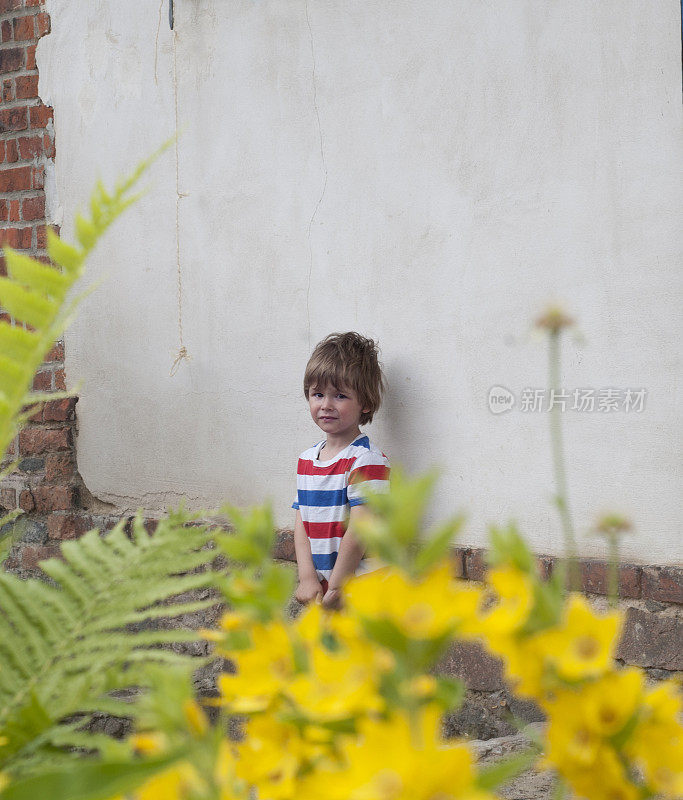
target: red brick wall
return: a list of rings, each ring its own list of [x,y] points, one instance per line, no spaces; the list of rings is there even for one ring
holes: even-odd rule
[[[50,19],[41,0],[0,0],[0,79],[2,83],[0,110],[0,245],[7,244],[46,261],[45,173],[50,168],[55,152],[53,110],[43,104],[38,94],[38,71],[35,57],[38,40],[50,32]],[[19,469],[0,485],[0,509],[21,508],[28,512],[23,519],[22,540],[13,552],[12,562],[18,567],[33,568],[38,560],[54,553],[58,546],[55,541],[64,531],[64,518],[79,511],[79,483],[75,465],[75,399],[48,402],[15,441],[8,456],[19,459]],[[64,345],[57,341],[35,377],[34,390],[49,391],[64,389]],[[0,274],[6,274],[4,259],[0,254]]]

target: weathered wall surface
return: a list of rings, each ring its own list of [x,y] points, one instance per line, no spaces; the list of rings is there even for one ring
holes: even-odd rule
[[[540,553],[560,550],[547,441],[547,413],[519,410],[523,388],[546,388],[544,346],[528,334],[532,318],[551,298],[578,317],[587,343],[568,347],[563,374],[566,388],[647,389],[644,411],[566,412],[570,484],[582,534],[600,509],[615,508],[631,516],[639,533],[625,542],[624,555],[632,561],[662,564],[680,562],[680,414],[675,403],[680,329],[675,299],[680,292],[681,123],[680,8],[677,0],[555,4],[532,2],[332,2],[180,0],[176,4],[177,92],[173,84],[173,39],[157,3],[49,0],[53,32],[39,44],[40,96],[56,110],[56,184],[48,188],[48,222],[63,223],[65,236],[97,173],[109,180],[128,169],[174,131],[177,97],[179,219],[176,228],[176,164],[171,151],[154,168],[152,190],[117,229],[91,265],[91,278],[104,276],[104,284],[87,300],[66,340],[68,384],[84,379],[79,408],[78,465],[89,492],[124,513],[141,505],[152,512],[187,496],[192,504],[253,503],[271,496],[281,525],[289,524],[295,455],[318,437],[301,396],[300,380],[310,347],[329,331],[355,328],[380,339],[390,388],[385,407],[370,432],[394,460],[414,470],[440,463],[444,474],[433,515],[469,510],[466,545],[483,545],[486,523],[515,517]],[[179,344],[176,234],[179,242],[183,337],[191,358],[168,376]],[[518,398],[514,410],[494,416],[486,401],[493,385],[508,387]],[[599,541],[582,538],[583,555],[603,555]]]

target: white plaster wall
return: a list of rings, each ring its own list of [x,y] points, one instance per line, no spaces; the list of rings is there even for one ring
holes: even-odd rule
[[[178,344],[174,157],[168,152],[153,169],[150,192],[109,236],[89,265],[89,278],[104,281],[84,303],[66,341],[68,383],[84,380],[79,407],[78,466],[91,493],[118,508],[160,510],[186,496],[193,507],[272,500],[280,525],[290,525],[296,454],[319,438],[301,393],[301,377],[311,346],[332,330],[357,329],[380,340],[390,393],[370,433],[392,458],[415,472],[438,463],[444,471],[431,518],[467,510],[466,544],[484,544],[487,524],[515,518],[541,552],[560,552],[545,414],[489,413],[487,391],[497,383],[514,391],[546,385],[544,344],[530,333],[532,319],[552,299],[579,319],[585,342],[565,347],[565,387],[646,387],[649,395],[644,413],[564,414],[572,498],[584,554],[602,555],[603,545],[585,534],[600,510],[615,509],[630,516],[638,531],[623,546],[627,558],[664,564],[682,561],[680,497],[681,418],[676,381],[679,359],[681,144],[680,8],[678,0],[563,0],[345,0],[176,0],[179,122],[180,249],[184,340],[192,359],[168,376]],[[49,203],[66,236],[98,173],[110,181],[155,149],[174,129],[172,43],[165,8],[154,0],[48,0],[53,32],[39,43],[40,96],[54,106],[57,143],[56,179]]]

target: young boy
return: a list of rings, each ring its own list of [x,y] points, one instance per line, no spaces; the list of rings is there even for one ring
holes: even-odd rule
[[[369,571],[370,567],[363,557],[364,549],[353,534],[353,522],[361,512],[366,491],[388,491],[389,460],[362,432],[359,426],[370,422],[380,405],[384,383],[375,342],[354,332],[330,335],[317,345],[306,367],[304,378],[304,394],[308,401],[312,418],[325,434],[325,438],[301,454],[297,470],[297,499],[293,505],[296,510],[294,537],[299,579],[295,597],[302,604],[317,599],[326,607],[333,608],[341,605],[341,586],[347,576]]]

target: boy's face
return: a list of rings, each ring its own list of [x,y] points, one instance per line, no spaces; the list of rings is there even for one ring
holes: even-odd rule
[[[358,431],[361,414],[368,410],[363,409],[354,391],[348,387],[337,388],[330,384],[325,387],[313,386],[309,388],[308,396],[311,415],[315,423],[330,437],[337,439],[352,438]]]

